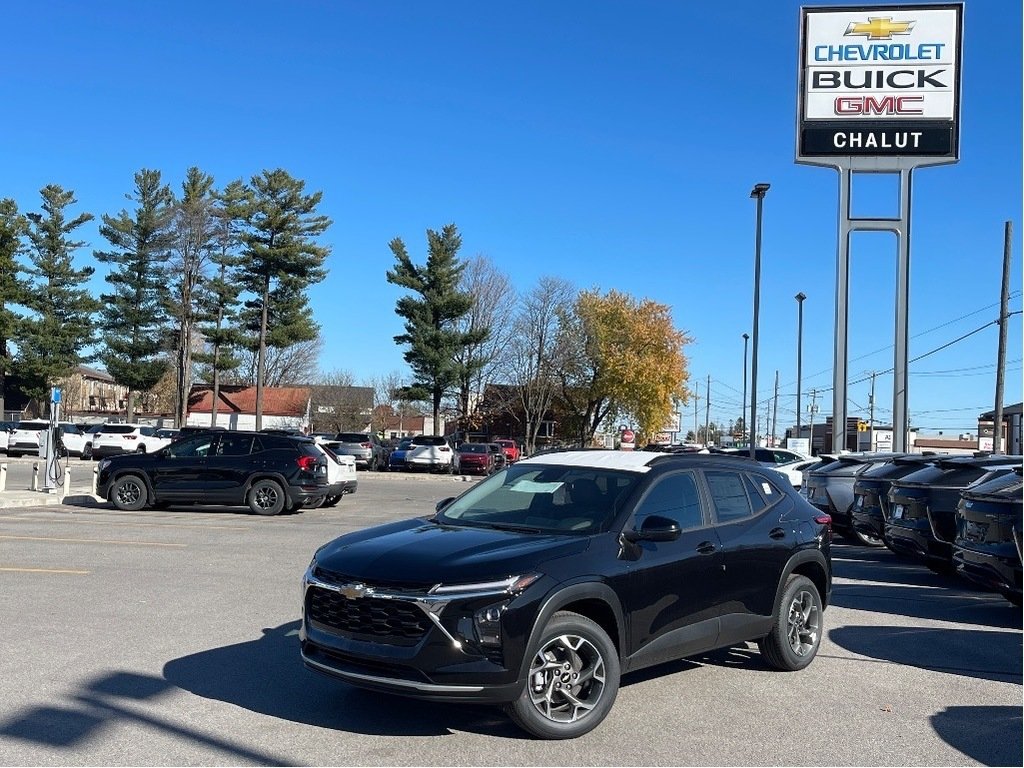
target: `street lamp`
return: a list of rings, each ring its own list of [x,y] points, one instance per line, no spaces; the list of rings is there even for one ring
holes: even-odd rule
[[[807,297],[803,292],[799,292],[794,296],[798,304],[798,332],[797,355],[797,383],[796,406],[796,435],[798,439],[802,437],[801,428],[801,391],[802,369],[802,338],[803,316],[803,302]]]
[[[762,229],[762,209],[764,196],[771,186],[767,183],[759,183],[754,186],[749,196],[756,200],[756,227],[754,288],[753,297],[753,321],[752,330],[753,348],[751,366],[750,418],[752,424],[756,424],[757,374],[759,342],[759,303]],[[749,455],[753,460],[756,456],[756,426],[749,447]]]
[[[742,403],[744,427],[744,436],[746,437],[749,433],[749,422],[747,418],[747,381],[748,359],[748,344],[749,336],[746,332],[741,335],[744,340],[743,378],[743,396]]]

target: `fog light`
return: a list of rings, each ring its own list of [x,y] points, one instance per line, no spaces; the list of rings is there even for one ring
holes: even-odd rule
[[[502,642],[501,633],[501,617],[507,607],[508,600],[482,608],[474,613],[474,626],[476,635],[480,644],[485,646],[496,647],[500,646]]]

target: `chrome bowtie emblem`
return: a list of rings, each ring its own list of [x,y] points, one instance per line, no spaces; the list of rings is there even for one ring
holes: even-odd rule
[[[373,594],[373,589],[361,583],[355,583],[342,586],[338,590],[341,595],[348,599],[360,599]]]

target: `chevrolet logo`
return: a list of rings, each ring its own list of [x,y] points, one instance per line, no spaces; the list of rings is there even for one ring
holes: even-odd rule
[[[891,40],[893,35],[909,35],[915,22],[893,22],[891,17],[869,17],[867,23],[850,23],[844,35],[866,36],[869,40]]]
[[[360,599],[372,595],[374,592],[373,588],[367,586],[361,583],[343,585],[337,591],[347,599]]]

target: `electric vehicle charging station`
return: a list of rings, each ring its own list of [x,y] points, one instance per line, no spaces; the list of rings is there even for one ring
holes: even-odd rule
[[[59,462],[59,443],[58,428],[61,399],[61,389],[54,386],[51,390],[50,411],[50,424],[48,428],[40,431],[39,457],[44,459],[44,466],[43,491],[49,493],[57,491],[63,479],[63,471]]]

